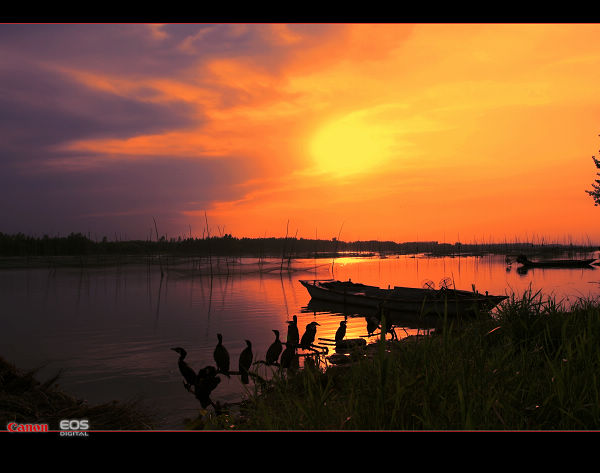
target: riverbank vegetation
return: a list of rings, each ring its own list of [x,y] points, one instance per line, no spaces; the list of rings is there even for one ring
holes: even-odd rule
[[[481,318],[461,326],[447,320],[439,334],[409,338],[401,342],[379,341],[369,356],[355,354],[353,365],[331,367],[325,371],[308,367],[291,376],[276,376],[272,382],[263,386],[245,402],[239,417],[205,416],[202,422],[193,423],[192,428],[283,430],[587,430],[600,428],[600,302],[580,299],[569,307],[552,299],[544,300],[541,294],[529,291],[519,298],[513,297],[501,305],[495,318]]]

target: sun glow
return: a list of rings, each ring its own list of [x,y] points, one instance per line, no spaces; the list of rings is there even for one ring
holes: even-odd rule
[[[357,114],[352,114],[327,124],[319,130],[311,142],[310,151],[311,155],[314,160],[316,171],[341,176],[358,173],[374,171],[377,167],[390,157],[393,140],[390,130],[383,125],[369,122],[363,117]]]

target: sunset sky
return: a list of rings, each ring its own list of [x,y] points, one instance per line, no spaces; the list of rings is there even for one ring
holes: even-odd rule
[[[0,232],[42,236],[79,232],[100,238],[147,239],[154,230],[153,217],[162,235],[202,237],[206,214],[212,235],[226,232],[238,237],[284,236],[288,220],[290,234],[306,238],[374,239],[399,241],[432,240],[455,242],[526,240],[600,242],[600,209],[585,192],[597,178],[593,159],[600,147],[600,24],[272,24],[268,23],[194,24],[0,24]]]

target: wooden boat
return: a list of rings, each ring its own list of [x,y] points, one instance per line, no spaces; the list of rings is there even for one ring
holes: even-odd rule
[[[308,313],[328,313],[336,315],[345,315],[349,317],[357,317],[365,319],[365,326],[375,321],[379,322],[381,317],[381,311],[376,307],[370,307],[339,302],[334,302],[311,298],[306,306],[301,308],[301,312]],[[415,329],[434,328],[440,323],[441,317],[431,312],[424,314],[420,310],[411,312],[394,310],[387,308],[386,317],[391,318],[393,325]]]
[[[495,296],[476,292],[451,289],[443,289],[439,290],[404,287],[397,287],[387,289],[356,283],[349,281],[344,282],[335,280],[300,280],[301,284],[306,288],[313,299],[373,309],[430,315],[434,314],[440,316],[444,315],[453,316],[461,314],[469,314],[490,310],[502,301],[508,298],[508,296]]]
[[[578,259],[556,260],[531,261],[524,255],[519,255],[515,260],[526,268],[592,268],[591,264],[596,260],[595,258],[589,259]]]

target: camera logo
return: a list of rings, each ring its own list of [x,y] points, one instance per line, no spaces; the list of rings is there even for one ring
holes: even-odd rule
[[[61,420],[59,425],[61,430],[60,436],[89,436],[88,432],[89,428],[89,420],[85,419],[65,419]]]
[[[7,430],[10,432],[49,432],[48,424],[20,424],[15,422],[7,423]]]

